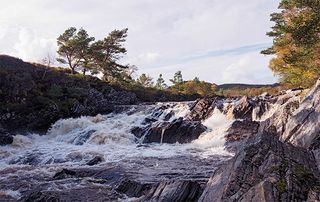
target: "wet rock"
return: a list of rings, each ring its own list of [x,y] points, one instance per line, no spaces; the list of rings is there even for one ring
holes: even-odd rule
[[[147,194],[150,189],[151,189],[152,185],[147,183],[148,184],[140,183],[132,180],[124,179],[116,189],[117,192],[123,193],[130,197],[140,197]]]
[[[171,110],[169,113],[165,115],[164,120],[165,121],[169,121],[171,117],[172,118],[174,114],[173,110],[172,112]]]
[[[308,148],[317,145],[317,141],[319,141],[320,135],[320,78],[317,83],[305,98],[304,98],[299,107],[288,120],[284,132],[281,137],[282,140],[287,141],[297,146]]]
[[[19,201],[28,202],[60,202],[59,197],[57,193],[44,192],[38,191],[36,191],[29,194],[29,195],[23,198]]]
[[[205,98],[201,99],[198,99],[192,107],[191,105],[189,116],[188,114],[188,119],[195,121],[198,121],[203,120],[209,117],[213,111],[215,107],[214,103],[215,99],[211,98]]]
[[[42,159],[40,158],[39,158],[42,154],[41,152],[37,151],[30,151],[32,152],[28,152],[24,155],[20,156],[17,158],[12,159],[9,163],[12,164],[17,164],[24,165],[22,164],[35,166],[41,164]],[[52,161],[52,159],[48,160],[51,161]]]
[[[1,127],[1,124],[0,126],[0,146],[11,144],[13,141],[13,137],[8,131]]]
[[[170,201],[181,202],[186,202],[197,201],[197,200],[200,196],[202,192],[202,188],[201,187],[197,182],[193,181],[169,181],[165,182],[162,182],[157,185],[154,186],[145,197],[143,197],[141,201],[157,201],[166,202]]]
[[[244,119],[251,120],[252,118],[252,113],[254,106],[253,101],[249,98],[246,96],[244,96],[237,102],[232,110],[232,113],[235,119]]]
[[[142,123],[144,125],[150,124],[157,121],[157,119],[150,117],[152,118],[148,117],[147,118],[146,117]]]
[[[97,132],[94,130],[89,130],[91,131],[86,131],[80,132],[78,136],[74,138],[74,140],[72,142],[73,144],[78,145],[83,145],[90,137],[94,132]]]
[[[305,149],[296,147],[290,144],[284,143],[278,140],[275,134],[263,133],[254,138],[250,139],[247,146],[240,151],[228,164],[217,171],[209,181],[199,201],[289,201],[306,201],[311,193],[317,192],[320,183],[319,172],[316,166],[314,156]]]
[[[226,134],[225,137],[228,142],[239,141],[246,139],[249,137],[250,137],[258,132],[259,124],[259,123],[255,121],[243,120],[237,120],[233,122],[229,129],[228,129]]]
[[[133,128],[129,131],[137,137],[137,138],[141,138],[144,134],[146,132],[146,128],[136,127]]]
[[[99,186],[101,187],[76,187],[78,186],[67,189],[58,190],[46,191],[48,190],[33,191],[28,195],[27,196],[20,199],[20,201],[29,202],[56,202],[75,201],[79,202],[96,201],[123,201],[124,199],[122,195],[113,190],[111,190],[107,187]]]
[[[159,143],[188,143],[196,139],[200,136],[200,134],[206,131],[206,127],[202,125],[200,121],[193,121],[183,120],[183,118],[179,118],[169,123],[170,122],[164,122],[150,128],[146,129],[146,132],[144,133],[145,137],[144,138],[143,143],[150,143],[154,142]]]
[[[76,175],[76,171],[66,169],[62,169],[61,171],[56,173],[53,178],[56,179],[63,179],[73,177],[77,176]]]
[[[102,158],[104,157],[99,156],[95,156],[95,157],[85,164],[91,166],[101,163],[104,159]]]

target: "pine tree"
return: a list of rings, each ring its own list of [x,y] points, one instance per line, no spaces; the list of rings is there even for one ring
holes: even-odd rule
[[[194,82],[199,83],[200,81],[199,77],[195,77],[193,80]]]
[[[129,66],[120,65],[118,62],[127,51],[124,47],[123,44],[126,40],[128,28],[121,30],[116,30],[112,31],[109,35],[102,40],[99,40],[92,44],[92,55],[96,65],[103,74],[103,78],[106,80],[122,77],[123,73]]]
[[[177,71],[174,75],[173,79],[170,79],[170,80],[174,85],[177,84],[181,84],[183,82],[182,73],[181,71]]]
[[[162,78],[162,74],[160,74],[158,78],[156,83],[155,88],[162,90],[166,88],[167,88],[167,84],[166,86],[164,79]]]
[[[88,56],[88,51],[90,47],[90,42],[94,41],[94,37],[89,37],[89,36],[85,30],[81,28],[77,33],[77,28],[73,27],[69,27],[62,35],[60,35],[57,40],[58,48],[57,54],[58,52],[59,58],[56,60],[64,64],[68,64],[69,68],[71,69],[71,73],[74,74],[76,73],[76,69],[80,66],[85,66],[83,65],[87,63],[85,61]]]
[[[150,76],[143,73],[144,74],[141,74],[137,80],[137,83],[142,86],[147,87],[152,87],[153,85],[153,78]]]

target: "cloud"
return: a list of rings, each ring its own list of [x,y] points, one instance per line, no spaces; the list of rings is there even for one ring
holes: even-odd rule
[[[256,51],[246,52],[242,54],[232,55],[227,55],[209,56],[174,64],[139,70],[139,73],[147,73],[155,78],[160,74],[158,73],[163,73],[164,78],[168,82],[173,76],[176,71],[181,70],[185,80],[189,80],[199,76],[201,80],[205,80],[210,82],[219,84],[226,83],[243,83],[256,84],[275,83],[277,79],[266,65],[271,58],[268,56],[264,56],[259,53],[260,51],[254,50]]]
[[[43,52],[54,49],[56,38],[69,26],[84,27],[89,33],[97,38],[102,38],[114,29],[130,28],[126,46],[129,54],[123,59],[124,64],[129,62],[138,66],[141,71],[151,72],[157,69],[159,73],[169,74],[173,70],[165,67],[176,64],[186,73],[192,67],[194,72],[205,75],[209,67],[212,72],[222,72],[230,65],[230,61],[234,62],[252,50],[238,51],[238,55],[225,52],[220,50],[233,50],[237,48],[260,44],[271,44],[272,40],[264,35],[270,28],[269,14],[276,10],[279,1],[261,0],[201,0],[197,1],[191,0],[134,0],[92,0],[88,1],[80,0],[59,1],[51,0],[29,0],[23,3],[19,0],[12,0],[4,2],[0,8],[0,28],[7,30],[0,34],[0,45],[2,53],[13,54],[24,59],[37,61]],[[258,57],[261,69],[267,69],[268,61],[262,57]],[[246,77],[246,82],[254,82],[254,78]],[[250,70],[243,65],[243,72]],[[268,79],[260,82],[269,82]],[[229,77],[224,77],[227,81]]]
[[[39,37],[34,31],[24,28],[19,29],[18,39],[17,41],[14,45],[12,54],[17,55],[22,58],[29,61],[36,60],[34,59],[39,60],[45,57],[48,53],[52,54],[56,52],[56,47],[55,43],[56,43],[55,39],[51,39],[43,38]]]

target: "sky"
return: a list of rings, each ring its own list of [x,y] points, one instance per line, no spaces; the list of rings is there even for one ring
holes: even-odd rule
[[[146,73],[156,78],[161,72],[166,80],[170,79],[176,71],[181,70],[185,80],[197,78],[218,84],[227,83],[265,84],[277,82],[277,79],[269,69],[268,64],[271,56],[260,55],[260,51],[272,45],[272,39],[265,35],[272,25],[269,15],[276,10],[280,0],[157,0],[70,0],[66,1],[48,0],[0,0],[0,54],[8,54],[32,62],[38,62],[48,54],[54,55],[57,49],[56,38],[68,28],[72,26],[86,29],[90,35],[97,39],[101,39],[114,29],[129,28],[128,36],[125,46],[128,52],[121,62],[125,64],[129,63],[138,67],[137,74]]]

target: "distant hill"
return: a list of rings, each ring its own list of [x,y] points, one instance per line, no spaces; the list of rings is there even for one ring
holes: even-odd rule
[[[273,84],[267,84],[263,85],[259,84],[247,84],[235,83],[231,83],[229,84],[225,84],[217,85],[216,89],[218,90],[222,89],[227,90],[243,90],[247,89],[262,88],[271,88],[280,86],[281,85],[277,83]]]

